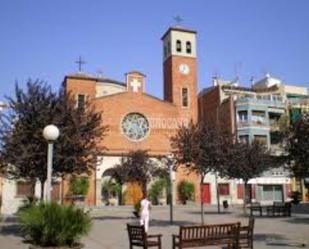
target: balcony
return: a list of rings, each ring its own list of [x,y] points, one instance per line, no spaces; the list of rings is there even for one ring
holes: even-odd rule
[[[261,127],[265,128],[266,126],[268,129],[269,125],[268,122],[265,120],[261,121],[263,120],[248,120],[244,121],[238,121],[237,123],[237,127],[240,128],[253,126],[256,127]]]
[[[248,97],[245,97],[237,99],[237,101],[236,105],[245,105],[243,104],[250,105],[263,105],[269,107],[281,108],[285,108],[285,102],[281,99],[283,98],[260,98]]]

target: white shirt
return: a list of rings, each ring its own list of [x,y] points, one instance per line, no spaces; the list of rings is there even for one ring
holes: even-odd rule
[[[149,215],[149,207],[150,203],[147,199],[143,199],[142,201],[141,199],[141,215],[144,216]]]

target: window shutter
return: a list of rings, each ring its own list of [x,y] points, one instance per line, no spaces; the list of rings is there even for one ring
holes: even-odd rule
[[[32,194],[31,191],[31,184],[28,182],[23,182],[19,181],[18,183],[17,181],[17,186],[16,195],[20,197],[26,197],[31,195]]]
[[[243,199],[243,184],[237,184],[237,198],[239,199]]]

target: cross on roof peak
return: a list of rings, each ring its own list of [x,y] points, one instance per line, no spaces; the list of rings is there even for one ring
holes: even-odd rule
[[[177,26],[180,26],[183,21],[183,18],[179,15],[177,15],[173,17],[174,21],[176,22]]]
[[[87,63],[81,58],[83,57],[79,56],[78,60],[75,61],[76,64],[78,64],[78,71],[81,72],[82,72],[82,65]]]
[[[140,87],[142,86],[140,85],[142,85],[140,81],[135,78],[130,82],[131,87],[133,88],[133,92],[138,92]]]

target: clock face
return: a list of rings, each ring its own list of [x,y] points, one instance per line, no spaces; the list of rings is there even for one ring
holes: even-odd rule
[[[189,74],[190,70],[188,65],[186,64],[180,64],[179,69],[180,73],[181,73],[185,75]]]

